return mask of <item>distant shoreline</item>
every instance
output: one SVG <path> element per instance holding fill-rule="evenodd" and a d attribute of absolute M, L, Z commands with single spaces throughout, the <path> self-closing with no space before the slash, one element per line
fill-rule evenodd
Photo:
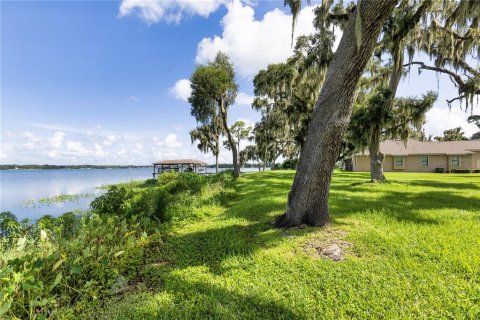
<path fill-rule="evenodd" d="M 140 166 L 132 165 L 0 165 L 0 170 L 35 170 L 44 169 L 48 170 L 57 169 L 123 169 L 144 168 L 149 168 L 152 166 L 146 165 L 138 165 Z"/>
<path fill-rule="evenodd" d="M 152 168 L 152 165 L 87 165 L 43 165 L 33 164 L 25 165 L 7 164 L 5 165 L 0 165 L 0 170 L 40 170 L 47 169 L 45 170 L 62 169 L 123 169 L 146 168 Z M 218 165 L 220 169 L 233 169 L 233 164 L 222 163 Z M 259 166 L 256 164 L 245 163 L 243 168 L 256 168 Z M 215 168 L 215 164 L 211 164 L 206 166 L 209 168 Z"/>

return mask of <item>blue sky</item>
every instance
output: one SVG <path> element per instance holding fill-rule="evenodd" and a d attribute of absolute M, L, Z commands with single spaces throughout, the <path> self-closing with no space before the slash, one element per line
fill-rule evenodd
<path fill-rule="evenodd" d="M 206 63 L 219 50 L 227 52 L 235 63 L 240 91 L 236 104 L 231 108 L 230 123 L 242 118 L 252 124 L 260 116 L 249 107 L 252 96 L 252 77 L 269 63 L 283 61 L 290 53 L 290 17 L 282 1 L 245 2 L 216 0 L 206 1 L 169 0 L 144 2 L 135 0 L 125 0 L 121 2 L 107 1 L 1 2 L 1 163 L 102 164 L 147 164 L 160 158 L 191 157 L 214 161 L 212 155 L 203 155 L 191 145 L 188 133 L 195 125 L 189 106 L 185 99 L 188 95 L 188 80 L 197 63 Z M 427 132 L 438 135 L 445 129 L 460 125 L 471 135 L 476 129 L 465 122 L 466 114 L 456 108 L 449 112 L 444 102 L 447 97 L 455 96 L 455 89 L 446 77 L 424 73 L 421 78 L 414 71 L 411 76 L 403 81 L 399 91 L 400 95 L 416 95 L 431 89 L 441 91 L 439 101 L 429 116 Z M 297 34 L 312 32 L 312 8 L 303 8 L 297 28 Z M 221 155 L 221 161 L 231 161 L 231 154 L 224 150 Z"/>

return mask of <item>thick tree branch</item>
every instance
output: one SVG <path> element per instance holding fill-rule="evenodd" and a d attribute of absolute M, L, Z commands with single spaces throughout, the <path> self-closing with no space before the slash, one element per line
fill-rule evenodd
<path fill-rule="evenodd" d="M 425 0 L 420 6 L 412 17 L 404 24 L 407 26 L 417 25 L 417 24 L 420 20 L 424 14 L 431 6 L 433 2 L 432 0 Z M 395 44 L 400 42 L 398 41 L 400 41 L 406 37 L 411 30 L 411 28 L 408 28 L 404 27 L 406 28 L 402 28 L 392 37 L 394 45 Z"/>

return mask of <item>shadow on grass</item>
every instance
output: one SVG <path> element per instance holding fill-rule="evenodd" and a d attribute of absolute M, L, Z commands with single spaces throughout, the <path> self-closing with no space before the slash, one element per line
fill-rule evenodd
<path fill-rule="evenodd" d="M 169 239 L 176 266 L 180 268 L 186 268 L 190 266 L 207 266 L 212 273 L 219 274 L 226 272 L 223 262 L 227 259 L 238 256 L 246 257 L 261 249 L 278 244 L 286 240 L 282 235 L 281 230 L 271 229 L 276 215 L 282 214 L 286 207 L 287 196 L 294 173 L 277 174 L 272 172 L 255 175 L 247 175 L 233 183 L 230 187 L 234 190 L 233 197 L 227 205 L 225 212 L 215 218 L 218 223 L 210 229 L 195 231 L 182 235 L 173 236 Z M 364 181 L 364 176 L 352 178 L 350 174 L 341 173 L 334 176 L 330 197 L 330 207 L 331 221 L 335 224 L 341 224 L 341 219 L 356 213 L 381 215 L 402 222 L 420 224 L 441 224 L 444 217 L 440 216 L 436 217 L 424 211 L 450 209 L 463 210 L 478 210 L 480 206 L 480 199 L 463 196 L 458 192 L 451 192 L 444 190 L 452 188 L 460 191 L 463 184 L 423 180 L 405 184 L 404 191 L 400 182 L 391 181 L 391 189 L 388 184 L 374 185 Z M 424 191 L 417 189 L 408 189 L 412 186 L 433 186 L 439 190 L 428 189 Z M 316 229 L 308 228 L 304 230 L 293 230 L 293 232 L 309 232 Z"/>
<path fill-rule="evenodd" d="M 219 216 L 212 217 L 216 222 L 202 225 L 206 229 L 194 230 L 185 234 L 171 234 L 166 240 L 165 260 L 169 261 L 168 266 L 152 267 L 151 272 L 161 278 L 165 286 L 156 288 L 156 292 L 165 292 L 172 296 L 175 303 L 162 304 L 156 309 L 164 318 L 179 319 L 212 319 L 251 318 L 300 319 L 301 317 L 292 310 L 279 303 L 253 293 L 233 292 L 208 282 L 203 278 L 204 270 L 187 270 L 196 267 L 207 267 L 208 278 L 241 269 L 248 270 L 248 257 L 263 249 L 276 246 L 289 240 L 281 230 L 271 229 L 274 216 L 283 212 L 294 175 L 293 172 L 264 172 L 260 174 L 248 174 L 227 186 L 235 191 L 226 202 L 226 211 Z M 368 183 L 369 174 L 351 174 L 342 172 L 334 175 L 330 198 L 331 217 L 334 224 L 342 224 L 339 220 L 352 214 L 375 214 L 393 218 L 400 222 L 420 224 L 438 224 L 443 222 L 422 211 L 441 209 L 476 210 L 480 207 L 480 200 L 476 198 L 472 199 L 461 195 L 461 191 L 455 193 L 441 190 L 455 188 L 459 190 L 467 189 L 468 184 L 463 184 L 423 180 L 405 182 L 405 190 L 401 190 L 401 182 L 392 181 L 392 188 L 388 184 L 378 186 Z M 300 235 L 315 231 L 314 227 L 301 230 L 290 230 L 289 234 Z M 424 191 L 418 188 L 408 189 L 409 185 L 438 188 Z M 185 280 L 185 274 L 191 271 L 200 273 L 192 275 L 190 281 Z"/>
<path fill-rule="evenodd" d="M 419 186 L 433 188 L 447 189 L 464 190 L 471 190 L 473 189 L 480 190 L 480 186 L 476 185 L 473 183 L 463 183 L 449 182 L 445 182 L 426 180 L 416 180 L 412 181 L 409 181 L 408 184 L 414 186 Z M 479 180 L 477 181 L 480 185 L 480 178 L 476 178 Z"/>
<path fill-rule="evenodd" d="M 329 205 L 332 221 L 337 223 L 339 219 L 346 217 L 351 214 L 361 212 L 367 214 L 370 212 L 377 214 L 382 214 L 395 219 L 400 222 L 406 222 L 422 224 L 436 224 L 441 223 L 439 219 L 429 217 L 425 217 L 424 211 L 451 209 L 460 211 L 463 210 L 478 210 L 480 207 L 480 199 L 463 196 L 458 193 L 453 193 L 446 190 L 450 187 L 460 190 L 459 185 L 454 183 L 450 184 L 446 183 L 441 188 L 442 183 L 427 184 L 418 182 L 416 185 L 430 186 L 434 186 L 440 190 L 434 192 L 430 189 L 427 191 L 412 192 L 407 189 L 409 185 L 415 184 L 409 182 L 405 191 L 398 191 L 377 189 L 373 186 L 368 184 L 362 184 L 344 185 L 340 187 L 333 187 L 330 193 L 330 201 Z M 473 190 L 470 188 L 465 188 L 465 190 Z"/>
<path fill-rule="evenodd" d="M 290 320 L 303 319 L 303 317 L 281 303 L 269 298 L 260 297 L 256 292 L 250 293 L 236 293 L 213 284 L 197 280 L 193 282 L 187 281 L 180 277 L 168 274 L 165 279 L 169 284 L 164 290 L 155 292 L 164 292 L 169 299 L 165 304 L 149 295 L 138 295 L 127 298 L 128 303 L 116 304 L 106 307 L 111 310 L 107 314 L 109 319 L 116 318 L 115 312 L 126 318 L 140 319 L 139 314 L 144 319 L 281 319 Z"/>

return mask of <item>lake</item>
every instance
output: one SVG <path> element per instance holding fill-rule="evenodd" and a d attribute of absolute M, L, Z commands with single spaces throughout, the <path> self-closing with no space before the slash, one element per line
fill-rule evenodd
<path fill-rule="evenodd" d="M 112 184 L 152 178 L 153 168 L 132 168 L 130 169 L 62 169 L 40 170 L 0 170 L 0 212 L 11 211 L 20 219 L 28 218 L 35 219 L 47 214 L 57 216 L 69 211 L 76 211 L 88 209 L 90 202 L 104 191 L 97 188 L 106 184 Z M 69 195 L 67 201 L 48 201 L 54 198 L 62 195 Z M 254 168 L 243 168 L 241 172 L 258 171 Z M 214 169 L 208 168 L 209 171 Z"/>

